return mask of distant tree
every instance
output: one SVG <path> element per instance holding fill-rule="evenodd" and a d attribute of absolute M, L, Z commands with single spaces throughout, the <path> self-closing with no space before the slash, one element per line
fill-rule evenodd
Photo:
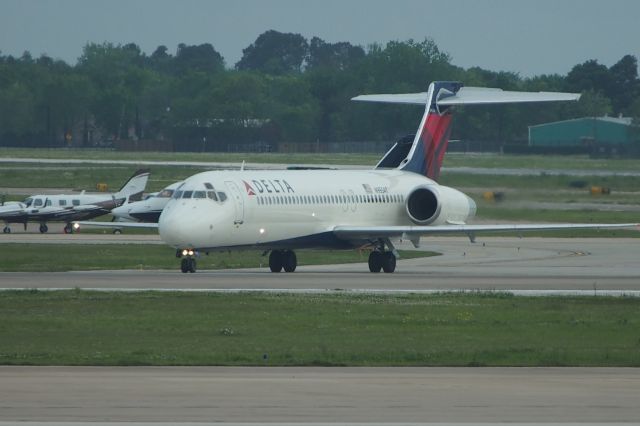
<path fill-rule="evenodd" d="M 240 61 L 234 66 L 239 70 L 252 70 L 261 71 L 270 74 L 281 74 L 301 72 L 308 52 L 309 47 L 305 38 L 301 34 L 287 33 L 283 33 L 273 30 L 269 30 L 259 36 L 254 43 L 243 50 L 243 55 Z"/>
<path fill-rule="evenodd" d="M 640 96 L 640 80 L 638 80 L 638 67 L 637 58 L 632 55 L 626 55 L 618 62 L 609 68 L 610 80 L 610 84 L 608 94 L 612 101 L 613 109 L 616 113 L 629 113 L 629 110 L 634 101 Z"/>
<path fill-rule="evenodd" d="M 347 42 L 331 43 L 327 43 L 318 37 L 314 37 L 310 40 L 306 69 L 326 68 L 330 68 L 334 70 L 344 70 L 355 63 L 361 60 L 365 57 L 365 52 L 363 48 L 359 46 L 354 46 Z"/>
<path fill-rule="evenodd" d="M 220 53 L 216 51 L 212 45 L 208 43 L 197 45 L 186 45 L 180 42 L 174 61 L 174 70 L 179 74 L 195 71 L 200 72 L 220 72 L 224 70 L 225 66 L 224 60 Z"/>
<path fill-rule="evenodd" d="M 566 90 L 570 92 L 594 91 L 599 92 L 604 94 L 608 93 L 611 85 L 611 77 L 608 68 L 604 65 L 598 63 L 597 60 L 589 60 L 581 64 L 575 65 L 568 74 L 566 80 Z"/>

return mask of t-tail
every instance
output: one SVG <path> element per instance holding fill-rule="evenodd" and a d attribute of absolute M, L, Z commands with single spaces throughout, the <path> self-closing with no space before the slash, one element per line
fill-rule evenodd
<path fill-rule="evenodd" d="M 132 176 L 120 189 L 114 196 L 116 200 L 122 200 L 119 204 L 142 200 L 143 193 L 145 190 L 150 173 L 148 169 L 138 169 Z"/>
<path fill-rule="evenodd" d="M 395 168 L 421 174 L 433 180 L 438 180 L 451 132 L 453 112 L 456 105 L 470 105 L 562 101 L 578 101 L 580 94 L 554 92 L 527 92 L 505 91 L 501 89 L 472 87 L 465 87 L 461 82 L 449 81 L 438 81 L 430 84 L 427 92 L 403 94 L 387 94 L 361 95 L 351 99 L 361 101 L 425 105 L 425 111 L 415 135 L 403 138 L 396 143 L 377 164 L 376 168 Z"/>

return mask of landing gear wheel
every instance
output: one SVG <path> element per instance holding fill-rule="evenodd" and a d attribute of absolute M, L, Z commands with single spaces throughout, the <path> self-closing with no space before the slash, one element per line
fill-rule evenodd
<path fill-rule="evenodd" d="M 294 272 L 297 266 L 297 258 L 294 252 L 290 250 L 282 251 L 282 256 L 281 256 L 283 268 L 285 272 Z"/>
<path fill-rule="evenodd" d="M 190 257 L 186 257 L 181 259 L 181 272 L 184 273 L 195 273 L 196 271 L 196 260 Z"/>
<path fill-rule="evenodd" d="M 5 226 L 3 230 L 3 234 L 4 233 L 6 234 L 11 233 L 11 228 L 9 226 Z"/>
<path fill-rule="evenodd" d="M 396 265 L 396 259 L 395 255 L 391 252 L 383 252 L 385 253 L 381 253 L 382 266 L 382 270 L 386 273 L 392 273 L 395 271 Z"/>
<path fill-rule="evenodd" d="M 45 224 L 41 224 L 39 228 L 40 233 L 46 233 L 48 230 L 48 226 Z"/>
<path fill-rule="evenodd" d="M 114 232 L 112 233 L 117 235 L 122 234 L 122 230 L 120 229 L 115 229 L 112 231 Z"/>
<path fill-rule="evenodd" d="M 382 259 L 383 253 L 382 253 L 378 251 L 372 251 L 369 256 L 368 263 L 369 268 L 370 272 L 374 273 L 378 273 L 381 271 L 382 267 Z"/>
<path fill-rule="evenodd" d="M 65 234 L 69 234 L 73 233 L 73 228 L 71 224 L 66 224 L 63 230 Z"/>
<path fill-rule="evenodd" d="M 283 252 L 282 252 L 278 250 L 272 250 L 269 256 L 269 267 L 272 273 L 273 272 L 280 273 L 283 268 Z"/>

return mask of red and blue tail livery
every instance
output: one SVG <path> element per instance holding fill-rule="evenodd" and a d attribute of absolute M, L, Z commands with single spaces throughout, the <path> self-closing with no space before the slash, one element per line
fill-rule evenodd
<path fill-rule="evenodd" d="M 472 105 L 575 100 L 579 98 L 579 94 L 548 92 L 517 92 L 491 88 L 465 87 L 461 82 L 451 81 L 437 81 L 430 84 L 427 92 L 402 94 L 385 94 L 363 95 L 352 98 L 357 101 L 380 102 L 425 105 L 425 111 L 417 131 L 410 146 L 406 137 L 399 141 L 389 150 L 378 164 L 376 168 L 395 168 L 420 174 L 436 181 L 439 177 L 441 168 L 451 132 L 453 112 L 456 105 Z"/>

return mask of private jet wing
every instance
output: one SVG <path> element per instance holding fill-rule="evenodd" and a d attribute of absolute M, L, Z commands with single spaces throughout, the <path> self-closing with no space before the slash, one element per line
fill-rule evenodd
<path fill-rule="evenodd" d="M 157 229 L 158 227 L 158 223 L 142 222 L 109 222 L 87 221 L 74 221 L 73 225 L 75 229 L 80 229 L 78 228 L 82 227 L 109 228 L 134 228 Z"/>
<path fill-rule="evenodd" d="M 640 224 L 636 223 L 610 224 L 583 224 L 578 223 L 572 224 L 501 224 L 479 225 L 457 224 L 429 226 L 338 226 L 333 229 L 333 233 L 339 238 L 345 240 L 364 240 L 368 239 L 375 240 L 381 238 L 407 238 L 416 244 L 421 236 L 444 234 L 465 234 L 472 237 L 477 233 L 494 232 L 515 232 L 576 229 L 613 229 L 640 228 Z"/>

